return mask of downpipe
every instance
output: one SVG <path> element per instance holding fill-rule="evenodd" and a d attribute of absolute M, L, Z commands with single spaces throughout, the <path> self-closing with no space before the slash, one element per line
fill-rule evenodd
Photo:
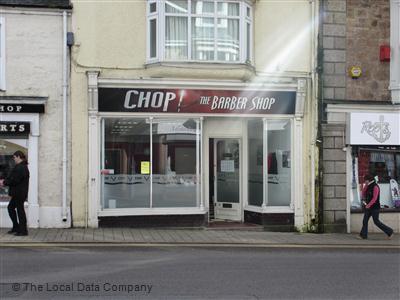
<path fill-rule="evenodd" d="M 67 92 L 68 94 L 68 61 L 67 54 L 68 50 L 67 39 L 67 13 L 65 10 L 63 13 L 63 71 L 62 69 L 63 75 L 62 93 L 63 101 L 63 123 L 62 130 L 63 134 L 62 139 L 62 197 L 62 222 L 67 222 L 67 115 L 68 117 L 67 111 L 68 107 L 67 103 L 68 99 Z"/>

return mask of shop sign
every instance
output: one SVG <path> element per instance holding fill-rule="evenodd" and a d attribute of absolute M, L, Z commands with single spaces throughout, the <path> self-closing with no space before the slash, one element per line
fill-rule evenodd
<path fill-rule="evenodd" d="M 0 121 L 0 135 L 26 135 L 30 133 L 30 123 L 28 122 L 10 122 Z"/>
<path fill-rule="evenodd" d="M 358 145 L 400 145 L 400 113 L 350 113 L 349 129 L 350 131 L 348 135 L 350 139 L 349 144 Z"/>
<path fill-rule="evenodd" d="M 237 114 L 295 114 L 296 95 L 296 91 L 275 91 L 253 90 L 212 90 L 190 89 L 139 89 L 99 88 L 99 112 L 119 112 L 170 113 Z"/>
<path fill-rule="evenodd" d="M 44 104 L 16 104 L 12 103 L 8 104 L 0 103 L 0 113 L 44 113 L 45 111 Z"/>

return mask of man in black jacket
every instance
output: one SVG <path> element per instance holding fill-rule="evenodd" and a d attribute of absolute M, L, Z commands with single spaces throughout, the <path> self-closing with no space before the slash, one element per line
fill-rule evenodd
<path fill-rule="evenodd" d="M 11 199 L 8 206 L 8 212 L 13 224 L 12 229 L 7 233 L 11 234 L 15 233 L 15 235 L 22 236 L 28 235 L 27 227 L 27 223 L 26 216 L 24 208 L 24 203 L 27 199 L 29 186 L 29 171 L 27 165 L 28 163 L 24 154 L 22 151 L 17 151 L 13 154 L 13 158 L 16 164 L 9 176 L 5 179 L 0 180 L 0 187 L 5 185 L 9 187 L 9 195 Z"/>

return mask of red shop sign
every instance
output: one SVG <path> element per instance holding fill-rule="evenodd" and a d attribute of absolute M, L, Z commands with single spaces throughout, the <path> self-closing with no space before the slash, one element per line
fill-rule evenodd
<path fill-rule="evenodd" d="M 296 91 L 276 91 L 254 90 L 214 90 L 192 89 L 138 89 L 116 88 L 99 88 L 99 112 L 141 112 L 146 113 L 150 112 L 171 113 L 192 113 L 215 114 L 295 114 Z"/>

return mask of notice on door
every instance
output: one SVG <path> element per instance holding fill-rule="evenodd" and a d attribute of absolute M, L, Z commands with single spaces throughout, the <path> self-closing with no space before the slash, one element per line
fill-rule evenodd
<path fill-rule="evenodd" d="M 141 174 L 150 174 L 150 162 L 148 161 L 142 161 L 141 164 Z"/>
<path fill-rule="evenodd" d="M 234 166 L 234 160 L 221 160 L 221 172 L 233 172 L 235 171 Z"/>

